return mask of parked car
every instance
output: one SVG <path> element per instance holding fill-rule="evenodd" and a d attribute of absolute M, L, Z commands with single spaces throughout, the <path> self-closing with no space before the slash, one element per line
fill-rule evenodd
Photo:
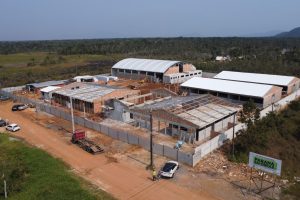
<path fill-rule="evenodd" d="M 0 127 L 6 126 L 7 124 L 5 120 L 1 119 L 0 122 Z"/>
<path fill-rule="evenodd" d="M 0 101 L 5 101 L 11 99 L 7 96 L 0 95 Z"/>
<path fill-rule="evenodd" d="M 21 129 L 20 126 L 19 126 L 16 124 L 8 124 L 10 125 L 6 126 L 6 129 L 9 131 L 15 132 Z"/>
<path fill-rule="evenodd" d="M 13 104 L 12 111 L 17 111 L 26 110 L 24 109 L 28 108 L 28 106 L 24 104 L 15 104 L 14 106 Z"/>
<path fill-rule="evenodd" d="M 175 173 L 178 168 L 179 170 L 179 163 L 175 161 L 168 161 L 168 163 L 167 161 L 163 167 L 160 172 L 160 176 L 164 177 L 173 178 Z"/>

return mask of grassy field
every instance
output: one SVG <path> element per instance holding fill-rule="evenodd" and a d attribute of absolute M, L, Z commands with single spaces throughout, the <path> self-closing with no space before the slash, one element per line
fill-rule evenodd
<path fill-rule="evenodd" d="M 73 65 L 78 64 L 78 65 L 83 64 L 90 62 L 105 60 L 110 60 L 112 61 L 120 59 L 120 55 L 106 56 L 108 55 L 93 55 L 89 54 L 71 55 L 64 55 L 62 56 L 55 53 L 41 52 L 33 52 L 31 53 L 21 53 L 15 54 L 1 55 L 0 53 L 0 66 L 2 66 L 2 68 L 7 67 L 28 67 L 28 64 L 32 63 L 33 65 L 38 67 L 43 66 L 50 66 L 55 65 L 64 67 Z M 47 57 L 51 59 L 53 60 L 51 61 L 56 61 L 56 63 L 50 63 L 46 64 L 45 62 Z M 58 59 L 60 56 L 62 60 L 58 61 Z"/>
<path fill-rule="evenodd" d="M 1 176 L 4 172 L 8 187 L 8 198 L 14 200 L 36 200 L 45 199 L 54 200 L 68 200 L 66 199 L 75 200 L 84 200 L 113 199 L 110 195 L 98 189 L 96 189 L 80 178 L 77 177 L 67 170 L 70 170 L 59 160 L 52 157 L 45 152 L 36 148 L 31 147 L 19 141 L 16 141 L 4 134 L 0 134 L 0 170 Z M 4 199 L 3 190 L 3 177 L 1 177 L 0 187 L 0 199 Z"/>
<path fill-rule="evenodd" d="M 49 80 L 69 79 L 70 78 L 77 75 L 91 75 L 105 73 L 111 72 L 110 71 L 111 66 L 121 58 L 120 55 L 113 55 L 109 56 L 103 55 L 91 55 L 87 54 L 77 55 L 66 55 L 62 56 L 54 53 L 37 52 L 33 53 L 23 53 L 4 55 L 0 55 L 0 87 L 23 85 L 27 83 L 37 82 Z M 90 64 L 97 62 L 97 66 Z"/>

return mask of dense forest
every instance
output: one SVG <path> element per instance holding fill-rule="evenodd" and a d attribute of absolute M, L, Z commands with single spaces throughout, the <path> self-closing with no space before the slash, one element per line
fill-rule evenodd
<path fill-rule="evenodd" d="M 75 66 L 86 66 L 91 62 L 104 62 L 109 65 L 102 66 L 102 70 L 94 68 L 86 72 L 93 74 L 105 71 L 109 73 L 109 67 L 122 58 L 131 57 L 180 60 L 192 63 L 199 69 L 209 72 L 218 72 L 224 70 L 230 70 L 254 72 L 290 75 L 296 75 L 300 74 L 300 38 L 232 38 L 149 38 L 115 39 L 66 40 L 40 41 L 0 42 L 0 70 L 6 74 L 6 82 L 2 81 L 3 76 L 0 75 L 0 83 L 2 86 L 15 85 L 9 79 L 17 77 L 18 70 L 12 68 L 24 66 L 24 61 L 26 67 L 21 70 L 23 74 L 18 74 L 22 77 L 18 84 L 30 81 L 46 80 L 52 78 L 65 78 L 67 75 L 59 76 L 60 72 L 65 73 L 75 74 Z M 18 60 L 20 54 L 26 54 L 30 57 L 20 62 L 15 62 L 12 58 L 11 62 L 1 62 L 1 60 L 5 60 L 6 56 L 10 56 L 15 55 L 15 60 Z M 99 56 L 98 59 L 94 57 L 90 61 L 88 57 L 83 61 L 78 62 L 73 56 L 88 55 Z M 219 62 L 215 61 L 215 57 L 221 55 L 230 57 L 229 61 Z M 25 75 L 28 73 L 31 76 L 27 79 Z M 69 69 L 61 69 L 67 65 Z M 38 56 L 43 53 L 42 59 Z M 37 72 L 40 76 L 34 76 Z M 55 74 L 52 73 L 55 67 Z M 68 59 L 72 57 L 72 62 Z M 48 55 L 44 56 L 45 52 Z"/>

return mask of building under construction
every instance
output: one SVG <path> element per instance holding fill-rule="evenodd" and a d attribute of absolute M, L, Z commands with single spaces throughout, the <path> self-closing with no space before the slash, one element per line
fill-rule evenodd
<path fill-rule="evenodd" d="M 52 95 L 52 104 L 56 104 L 70 108 L 70 99 L 72 99 L 74 109 L 80 111 L 93 114 L 102 112 L 107 102 L 113 99 L 120 99 L 141 93 L 137 90 L 132 90 L 128 89 L 112 87 L 101 85 L 90 83 L 86 83 L 76 82 L 71 84 L 70 84 L 56 90 Z"/>
<path fill-rule="evenodd" d="M 123 116 L 126 121 L 136 126 L 146 128 L 164 134 L 172 136 L 189 143 L 200 142 L 210 138 L 219 132 L 227 129 L 236 119 L 235 114 L 242 108 L 236 105 L 209 94 L 202 95 L 182 96 L 171 96 L 166 93 L 159 96 L 153 92 L 147 95 L 142 95 L 125 99 L 119 101 L 118 110 L 122 110 L 125 116 Z"/>

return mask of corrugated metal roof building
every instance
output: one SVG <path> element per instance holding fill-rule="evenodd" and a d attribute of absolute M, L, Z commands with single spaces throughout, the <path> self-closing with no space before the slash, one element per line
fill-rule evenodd
<path fill-rule="evenodd" d="M 89 83 L 75 82 L 54 91 L 52 95 L 53 102 L 63 106 L 70 107 L 70 97 L 73 101 L 73 106 L 75 110 L 84 111 L 90 113 L 98 113 L 102 111 L 102 106 L 108 101 L 112 99 L 117 99 L 139 94 L 139 90 L 121 89 L 115 88 L 107 86 L 102 86 L 95 84 Z"/>
<path fill-rule="evenodd" d="M 259 107 L 266 107 L 277 101 L 281 99 L 281 94 L 282 88 L 270 85 L 266 85 L 251 83 L 233 81 L 217 79 L 195 77 L 181 84 L 182 89 L 187 91 L 190 93 L 203 94 L 207 93 L 212 94 L 216 96 L 229 99 L 234 102 L 244 102 L 248 101 L 252 99 Z"/>
<path fill-rule="evenodd" d="M 53 86 L 59 86 L 63 85 L 68 81 L 64 80 L 55 80 L 51 81 L 48 81 L 44 82 L 34 83 L 26 84 L 26 86 L 25 86 L 27 90 L 31 91 L 35 91 L 37 89 L 46 88 L 44 87 Z"/>
<path fill-rule="evenodd" d="M 268 74 L 248 73 L 243 72 L 225 71 L 220 72 L 222 73 L 217 74 L 214 78 L 226 80 L 254 83 L 279 86 L 279 87 L 283 87 L 282 88 L 283 93 L 288 94 L 289 94 L 300 88 L 300 79 L 292 76 L 274 75 Z"/>
<path fill-rule="evenodd" d="M 188 73 L 192 71 L 195 72 L 197 71 L 197 76 L 202 75 L 201 71 L 196 69 L 192 64 L 185 63 L 181 61 L 163 60 L 148 59 L 130 58 L 121 60 L 112 67 L 112 75 L 125 78 L 136 79 L 143 79 L 147 78 L 151 81 L 156 82 L 173 83 L 176 78 L 176 82 L 182 83 L 182 78 L 186 78 L 186 76 L 191 76 L 191 77 L 195 76 L 195 73 Z M 169 76 L 174 74 L 174 78 Z"/>

